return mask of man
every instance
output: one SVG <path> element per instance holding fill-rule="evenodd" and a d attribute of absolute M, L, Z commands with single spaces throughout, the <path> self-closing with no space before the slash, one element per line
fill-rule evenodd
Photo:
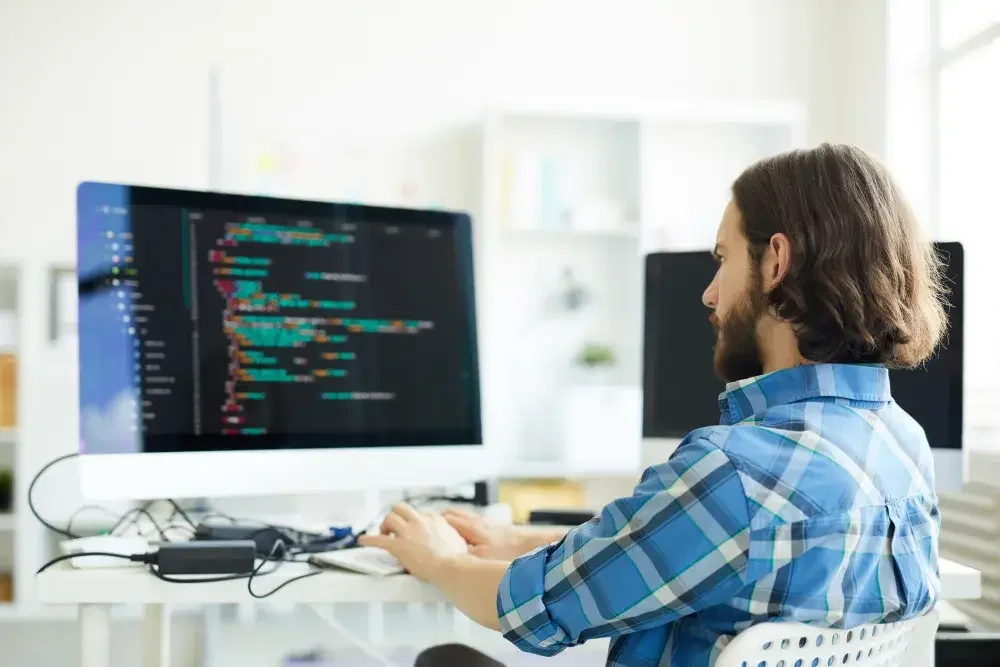
<path fill-rule="evenodd" d="M 938 597 L 938 514 L 930 451 L 921 427 L 891 399 L 886 368 L 915 367 L 931 355 L 945 328 L 940 265 L 884 166 L 855 147 L 824 145 L 771 157 L 748 168 L 733 184 L 731 201 L 720 223 L 715 250 L 720 269 L 702 297 L 716 326 L 715 368 L 728 385 L 719 398 L 722 424 L 690 432 L 669 461 L 646 470 L 632 496 L 611 502 L 596 519 L 561 536 L 500 527 L 463 515 L 427 516 L 401 504 L 386 519 L 381 534 L 362 541 L 388 549 L 414 574 L 438 586 L 459 609 L 527 651 L 548 655 L 595 637 L 612 637 L 609 665 L 710 665 L 735 634 L 755 623 L 780 619 L 840 628 L 913 617 L 931 609 Z"/>

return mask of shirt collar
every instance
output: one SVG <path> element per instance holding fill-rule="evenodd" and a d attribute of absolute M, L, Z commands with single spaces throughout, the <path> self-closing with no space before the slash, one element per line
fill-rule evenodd
<path fill-rule="evenodd" d="M 734 424 L 749 418 L 760 418 L 769 408 L 819 397 L 838 398 L 869 403 L 887 403 L 891 398 L 887 368 L 879 365 L 853 364 L 805 364 L 742 380 L 728 383 L 726 390 L 718 397 L 723 424 Z"/>

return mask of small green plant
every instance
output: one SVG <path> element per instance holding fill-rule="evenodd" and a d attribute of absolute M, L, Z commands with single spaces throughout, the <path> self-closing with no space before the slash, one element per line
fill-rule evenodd
<path fill-rule="evenodd" d="M 616 362 L 616 358 L 613 350 L 610 346 L 594 343 L 586 343 L 576 358 L 576 362 L 584 367 L 595 368 L 613 366 Z"/>
<path fill-rule="evenodd" d="M 0 512 L 5 512 L 10 510 L 13 496 L 13 473 L 8 469 L 0 469 Z"/>

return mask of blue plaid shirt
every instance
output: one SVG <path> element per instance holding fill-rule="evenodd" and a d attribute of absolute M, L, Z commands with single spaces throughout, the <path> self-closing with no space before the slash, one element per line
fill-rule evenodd
<path fill-rule="evenodd" d="M 939 596 L 938 553 L 939 518 L 930 450 L 921 427 L 891 399 L 887 371 L 878 365 L 803 365 L 731 384 L 720 397 L 722 424 L 690 432 L 669 461 L 646 470 L 632 496 L 613 501 L 592 521 L 570 531 L 562 541 L 531 552 L 513 562 L 500 585 L 497 602 L 501 628 L 506 638 L 523 650 L 547 656 L 597 637 L 613 637 L 607 664 L 624 666 L 709 666 L 735 634 L 755 623 L 779 619 L 842 628 L 914 617 L 932 608 Z"/>

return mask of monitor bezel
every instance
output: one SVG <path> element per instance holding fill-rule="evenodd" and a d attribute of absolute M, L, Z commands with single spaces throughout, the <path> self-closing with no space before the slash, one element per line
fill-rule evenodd
<path fill-rule="evenodd" d="M 470 418 L 462 437 L 445 444 L 427 442 L 417 431 L 410 437 L 395 437 L 389 444 L 343 443 L 334 448 L 297 448 L 293 446 L 276 449 L 235 447 L 221 451 L 106 453 L 88 453 L 80 433 L 81 479 L 84 495 L 91 498 L 144 498 L 210 496 L 252 493 L 298 493 L 351 488 L 398 488 L 419 483 L 438 484 L 480 479 L 486 472 L 482 419 L 482 398 L 473 260 L 473 226 L 470 214 L 460 211 L 400 208 L 341 202 L 330 202 L 88 181 L 80 184 L 77 191 L 78 239 L 88 232 L 89 217 L 81 210 L 85 203 L 98 200 L 127 202 L 131 205 L 177 206 L 276 215 L 354 219 L 377 216 L 379 220 L 400 225 L 429 223 L 454 226 L 463 301 L 467 317 Z M 94 276 L 78 276 L 82 285 Z M 219 467 L 230 471 L 220 479 Z M 275 475 L 288 477 L 274 484 Z M 258 436 L 226 436 L 233 438 L 252 438 Z"/>

